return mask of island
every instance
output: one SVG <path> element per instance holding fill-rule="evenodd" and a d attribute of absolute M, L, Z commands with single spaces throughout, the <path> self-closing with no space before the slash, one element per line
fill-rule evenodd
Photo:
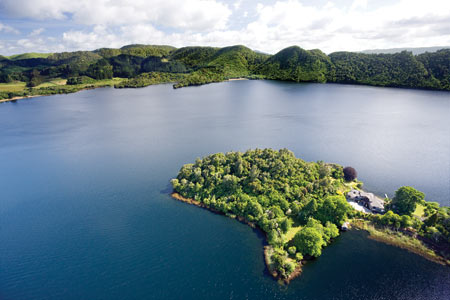
<path fill-rule="evenodd" d="M 271 275 L 281 282 L 288 283 L 301 273 L 303 264 L 320 256 L 323 249 L 349 227 L 367 230 L 372 238 L 408 249 L 429 259 L 444 264 L 449 264 L 450 219 L 448 207 L 440 207 L 438 203 L 424 201 L 425 195 L 411 187 L 401 187 L 396 193 L 393 199 L 385 199 L 381 208 L 379 203 L 367 212 L 356 210 L 349 202 L 358 201 L 360 206 L 370 206 L 370 199 L 366 202 L 367 193 L 360 193 L 358 197 L 350 197 L 353 192 L 361 190 L 362 182 L 358 181 L 355 169 L 321 161 L 315 162 L 307 162 L 297 157 L 290 150 L 255 149 L 244 152 L 216 153 L 197 160 L 193 163 L 182 166 L 176 178 L 171 181 L 173 188 L 173 198 L 238 220 L 264 233 L 267 242 L 264 248 L 264 257 L 266 265 Z"/>
<path fill-rule="evenodd" d="M 327 55 L 318 49 L 306 50 L 296 46 L 286 48 L 273 55 L 258 52 L 241 45 L 220 48 L 195 46 L 178 48 L 161 45 L 128 45 L 121 48 L 101 48 L 96 50 L 56 53 L 28 53 L 10 56 L 0 56 L 0 102 L 35 96 L 68 93 L 99 87 L 134 88 L 163 83 L 170 83 L 176 88 L 199 85 L 239 78 L 277 80 L 299 82 L 334 83 L 440 90 L 450 91 L 450 49 L 446 49 L 414 55 L 407 51 L 390 54 L 370 54 L 350 52 L 337 52 Z"/>

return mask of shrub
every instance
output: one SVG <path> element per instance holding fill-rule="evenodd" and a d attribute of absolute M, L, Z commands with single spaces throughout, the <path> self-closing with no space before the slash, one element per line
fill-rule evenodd
<path fill-rule="evenodd" d="M 356 170 L 352 167 L 348 166 L 343 169 L 344 175 L 345 180 L 350 182 L 351 181 L 355 180 L 357 178 L 357 174 Z"/>

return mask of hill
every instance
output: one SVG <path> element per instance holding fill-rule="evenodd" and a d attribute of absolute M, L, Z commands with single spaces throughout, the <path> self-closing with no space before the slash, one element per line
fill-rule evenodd
<path fill-rule="evenodd" d="M 335 82 L 341 83 L 363 84 L 381 86 L 420 88 L 439 89 L 443 85 L 432 74 L 431 69 L 427 70 L 421 61 L 410 52 L 404 51 L 403 52 L 394 54 L 369 54 L 345 52 L 339 52 L 330 54 L 330 58 L 336 69 Z"/>
<path fill-rule="evenodd" d="M 138 78 L 128 81 L 123 85 L 114 83 L 118 86 L 139 87 L 154 83 L 160 78 L 162 83 L 175 80 L 174 88 L 222 81 L 233 78 L 245 77 L 255 79 L 263 79 L 284 80 L 298 82 L 325 82 L 425 89 L 450 90 L 450 49 L 445 49 L 434 52 L 428 52 L 417 55 L 407 51 L 391 54 L 370 54 L 350 52 L 337 52 L 327 55 L 318 49 L 306 50 L 296 46 L 286 48 L 273 55 L 265 54 L 240 45 L 221 48 L 195 46 L 179 48 L 163 45 L 128 45 L 121 48 L 103 48 L 92 51 L 81 51 L 57 53 L 25 53 L 9 57 L 0 56 L 0 84 L 15 81 L 24 82 L 29 88 L 39 82 L 49 82 L 57 78 L 68 79 L 75 77 L 67 82 L 80 82 L 78 77 L 84 78 L 87 83 L 86 76 L 96 80 L 106 80 L 118 77 L 129 79 Z M 18 96 L 17 91 L 13 90 L 2 93 L 1 97 Z M 19 95 L 26 95 L 34 92 L 24 89 Z"/>
<path fill-rule="evenodd" d="M 256 72 L 264 76 L 269 79 L 286 80 L 300 82 L 326 82 L 328 78 L 333 78 L 334 69 L 330 59 L 326 54 L 319 50 L 305 50 L 297 46 L 292 46 L 281 51 L 270 57 L 257 68 Z"/>
<path fill-rule="evenodd" d="M 36 58 L 46 58 L 53 54 L 51 53 L 38 53 L 33 52 L 29 53 L 26 53 L 13 55 L 8 57 L 7 58 L 11 60 L 18 60 Z"/>
<path fill-rule="evenodd" d="M 258 53 L 241 45 L 222 48 L 196 47 L 191 47 L 188 49 L 183 49 L 177 50 L 174 54 L 173 59 L 181 60 L 191 67 L 197 69 L 174 86 L 179 87 L 202 84 L 221 81 L 232 78 L 236 78 L 249 76 L 253 74 L 259 64 L 263 62 L 267 59 L 268 55 Z M 184 57 L 179 54 L 185 54 Z"/>

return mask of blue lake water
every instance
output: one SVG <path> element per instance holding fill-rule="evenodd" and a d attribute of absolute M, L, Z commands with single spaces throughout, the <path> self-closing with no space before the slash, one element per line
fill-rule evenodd
<path fill-rule="evenodd" d="M 262 249 L 263 239 L 259 234 L 241 223 L 171 199 L 169 183 L 182 165 L 210 153 L 257 148 L 287 148 L 308 162 L 320 160 L 354 166 L 368 191 L 391 196 L 399 186 L 410 185 L 424 192 L 428 200 L 450 206 L 450 93 L 328 84 L 299 84 L 270 81 L 236 81 L 175 90 L 169 84 L 137 89 L 97 89 L 73 94 L 34 98 L 0 105 L 0 299 L 14 300 L 19 299 L 450 299 L 450 268 L 438 265 L 403 250 L 369 240 L 363 232 L 352 231 L 344 234 L 325 250 L 320 258 L 306 265 L 303 274 L 286 287 L 278 284 L 265 271 Z"/>

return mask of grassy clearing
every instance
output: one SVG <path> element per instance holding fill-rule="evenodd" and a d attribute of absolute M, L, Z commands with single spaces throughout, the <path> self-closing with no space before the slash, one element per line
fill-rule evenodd
<path fill-rule="evenodd" d="M 58 78 L 53 78 L 46 81 L 38 86 L 31 88 L 27 88 L 25 82 L 20 82 L 18 81 L 10 83 L 6 83 L 0 84 L 0 99 L 7 99 L 2 101 L 2 102 L 6 101 L 11 98 L 17 99 L 32 96 L 46 95 L 59 94 L 71 93 L 86 89 L 101 87 L 113 86 L 122 82 L 127 79 L 121 78 L 115 78 L 102 80 L 98 80 L 92 83 L 75 85 L 66 85 L 66 79 Z"/>
<path fill-rule="evenodd" d="M 36 88 L 40 88 L 52 86 L 58 86 L 65 85 L 67 81 L 66 79 L 60 78 L 54 78 L 50 80 L 43 83 L 36 87 Z"/>
<path fill-rule="evenodd" d="M 26 87 L 26 83 L 25 82 L 17 81 L 13 81 L 15 82 L 7 83 L 0 83 L 0 92 L 17 92 L 24 91 Z"/>
<path fill-rule="evenodd" d="M 425 217 L 424 216 L 424 212 L 425 206 L 421 204 L 418 204 L 415 211 L 414 211 L 413 215 L 419 218 Z"/>
<path fill-rule="evenodd" d="M 284 234 L 283 239 L 284 239 L 286 243 L 293 239 L 295 235 L 302 227 L 303 226 L 292 226 L 288 231 L 288 232 Z"/>

